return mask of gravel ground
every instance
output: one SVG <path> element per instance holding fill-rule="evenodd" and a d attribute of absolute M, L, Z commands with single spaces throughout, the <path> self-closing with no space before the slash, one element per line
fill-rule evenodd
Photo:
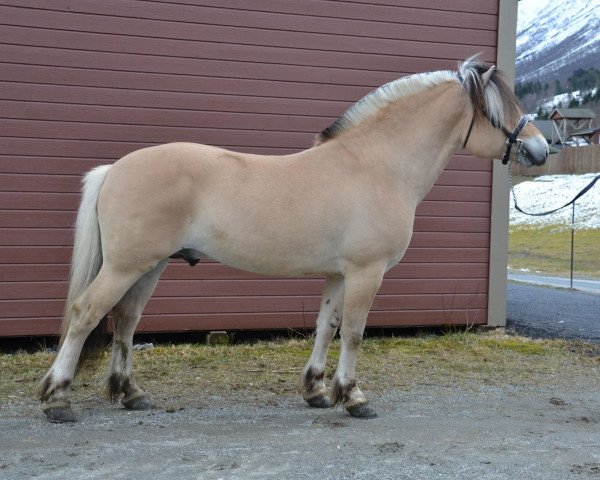
<path fill-rule="evenodd" d="M 574 385 L 568 387 L 473 386 L 467 390 L 423 384 L 408 391 L 394 390 L 370 397 L 380 416 L 373 420 L 350 419 L 341 409 L 314 410 L 306 407 L 297 396 L 275 396 L 254 406 L 243 394 L 236 398 L 208 398 L 197 404 L 191 402 L 174 411 L 129 412 L 93 398 L 79 406 L 80 422 L 68 425 L 48 424 L 34 405 L 4 405 L 0 414 L 0 478 L 7 479 L 105 479 L 305 479 L 309 478 L 332 479 L 537 479 L 552 480 L 600 478 L 600 390 L 597 385 Z"/>
<path fill-rule="evenodd" d="M 0 406 L 0 479 L 141 479 L 308 479 L 504 479 L 600 479 L 600 387 L 597 374 L 580 373 L 574 378 L 571 374 L 546 376 L 541 372 L 535 387 L 518 385 L 508 377 L 501 387 L 487 384 L 485 378 L 466 387 L 442 387 L 426 377 L 411 388 L 383 390 L 380 394 L 366 391 L 380 416 L 374 420 L 351 419 L 342 409 L 313 410 L 307 407 L 299 397 L 262 392 L 258 399 L 248 390 L 231 390 L 235 396 L 221 397 L 179 395 L 169 406 L 145 412 L 129 412 L 88 393 L 76 406 L 80 422 L 66 425 L 48 424 L 35 402 L 20 393 Z M 509 285 L 509 323 L 518 333 L 546 338 L 564 337 L 600 341 L 598 296 L 525 285 Z"/>

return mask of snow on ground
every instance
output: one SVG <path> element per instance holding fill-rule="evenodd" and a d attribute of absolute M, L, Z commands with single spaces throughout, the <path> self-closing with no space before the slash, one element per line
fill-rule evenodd
<path fill-rule="evenodd" d="M 537 177 L 533 180 L 520 183 L 514 187 L 519 207 L 525 211 L 535 213 L 554 209 L 573 199 L 583 188 L 591 182 L 598 173 L 590 173 L 578 175 L 549 175 Z M 575 210 L 575 225 L 577 229 L 585 229 L 600 228 L 600 179 L 584 196 L 577 200 Z M 572 206 L 568 207 L 550 215 L 539 217 L 525 215 L 515 210 L 512 195 L 510 201 L 510 226 L 525 225 L 536 226 L 561 225 L 569 228 L 571 224 Z"/>

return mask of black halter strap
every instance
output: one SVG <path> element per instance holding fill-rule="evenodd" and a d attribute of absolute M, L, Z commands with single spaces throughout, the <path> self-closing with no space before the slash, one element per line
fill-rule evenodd
<path fill-rule="evenodd" d="M 504 155 L 501 162 L 505 165 L 509 163 L 512 147 L 521 141 L 517 138 L 527 124 L 529 123 L 529 116 L 522 115 L 517 125 L 512 133 L 505 129 L 505 127 L 501 126 L 500 127 L 503 132 L 507 137 L 507 148 Z M 518 150 L 519 151 L 520 147 L 519 145 Z"/>
<path fill-rule="evenodd" d="M 466 146 L 471 134 L 475 119 L 474 114 L 471 120 L 469 128 L 462 147 L 464 149 Z"/>
<path fill-rule="evenodd" d="M 507 137 L 506 144 L 507 148 L 501 162 L 505 165 L 509 162 L 512 148 L 516 144 L 521 142 L 518 138 L 518 136 L 529 122 L 528 116 L 524 115 L 521 116 L 517 125 L 512 132 L 508 131 L 503 125 L 498 125 L 493 122 L 491 122 L 493 126 L 500 129 Z M 462 148 L 465 148 L 470 137 L 474 125 L 475 115 L 473 115 Z M 457 78 L 462 87 L 464 88 L 464 78 L 458 71 Z M 487 115 L 483 115 L 488 119 Z M 520 146 L 519 144 L 518 150 L 520 150 Z"/>

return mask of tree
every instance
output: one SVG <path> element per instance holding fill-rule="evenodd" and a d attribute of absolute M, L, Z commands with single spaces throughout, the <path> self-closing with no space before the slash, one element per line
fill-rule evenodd
<path fill-rule="evenodd" d="M 565 92 L 561 84 L 560 80 L 555 80 L 555 95 L 559 95 Z"/>

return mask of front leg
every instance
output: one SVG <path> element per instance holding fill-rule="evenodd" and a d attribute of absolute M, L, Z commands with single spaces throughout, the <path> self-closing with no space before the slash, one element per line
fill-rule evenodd
<path fill-rule="evenodd" d="M 342 311 L 344 292 L 344 278 L 340 276 L 327 277 L 322 297 L 320 309 L 317 320 L 316 339 L 311 355 L 301 375 L 301 381 L 304 399 L 311 407 L 324 408 L 331 406 L 327 388 L 324 381 L 326 362 L 329 346 L 337 331 L 342 317 Z"/>
<path fill-rule="evenodd" d="M 361 268 L 354 267 L 348 269 L 345 282 L 345 291 L 343 307 L 343 319 L 340 332 L 341 340 L 341 349 L 340 358 L 333 382 L 331 393 L 331 402 L 335 405 L 341 403 L 352 416 L 363 418 L 373 418 L 377 416 L 376 412 L 367 405 L 368 401 L 357 385 L 355 373 L 358 352 L 361 344 L 368 314 L 375 296 L 381 284 L 385 269 L 377 264 Z"/>

